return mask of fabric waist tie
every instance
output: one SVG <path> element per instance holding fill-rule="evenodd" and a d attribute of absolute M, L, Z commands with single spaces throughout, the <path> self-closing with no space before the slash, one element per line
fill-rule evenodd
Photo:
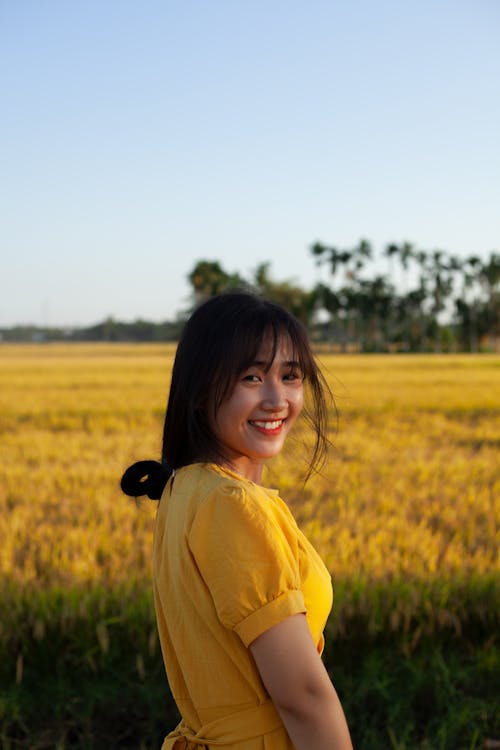
<path fill-rule="evenodd" d="M 165 738 L 161 750 L 200 750 L 200 747 L 230 745 L 269 733 L 284 727 L 279 715 L 271 700 L 263 704 L 219 718 L 205 725 L 195 733 L 182 722 Z"/>

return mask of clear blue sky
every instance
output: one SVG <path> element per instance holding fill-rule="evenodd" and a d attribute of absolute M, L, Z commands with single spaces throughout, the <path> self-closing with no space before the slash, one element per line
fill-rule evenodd
<path fill-rule="evenodd" d="M 171 318 L 188 303 L 187 274 L 198 259 L 219 260 L 226 269 L 248 275 L 260 261 L 269 261 L 275 279 L 294 278 L 304 286 L 313 285 L 319 274 L 307 249 L 315 240 L 346 248 L 366 236 L 380 252 L 387 242 L 409 240 L 420 248 L 486 256 L 500 246 L 500 6 L 497 0 L 349 0 L 134 0 L 4 0 L 0 5 L 0 244 L 1 266 L 0 327 L 21 323 L 85 326 L 111 315 L 123 320 Z"/>

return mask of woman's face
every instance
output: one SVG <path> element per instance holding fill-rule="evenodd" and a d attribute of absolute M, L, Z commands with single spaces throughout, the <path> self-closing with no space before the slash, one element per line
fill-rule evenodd
<path fill-rule="evenodd" d="M 274 359 L 271 364 L 272 344 L 271 338 L 266 338 L 259 349 L 256 359 L 238 378 L 231 394 L 220 405 L 213 424 L 214 433 L 222 445 L 226 459 L 224 465 L 254 482 L 260 483 L 264 461 L 280 453 L 287 436 L 301 411 L 303 404 L 303 376 L 298 363 L 294 362 L 291 344 L 286 338 L 279 339 Z"/>

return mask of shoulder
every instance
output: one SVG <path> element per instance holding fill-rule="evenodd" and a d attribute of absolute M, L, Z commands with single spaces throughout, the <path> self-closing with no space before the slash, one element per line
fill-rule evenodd
<path fill-rule="evenodd" d="M 279 497 L 277 492 L 260 486 L 214 464 L 206 463 L 197 463 L 179 469 L 175 475 L 172 491 L 172 496 L 168 502 L 173 512 L 183 514 L 189 534 L 193 528 L 201 529 L 209 526 L 213 529 L 243 527 L 253 527 L 255 532 L 264 530 L 266 535 L 275 533 L 279 530 L 288 537 L 295 536 L 298 531 L 294 518 L 286 505 Z"/>
<path fill-rule="evenodd" d="M 256 537 L 262 540 L 268 540 L 273 546 L 280 539 L 286 540 L 291 547 L 296 548 L 298 536 L 298 529 L 291 513 L 275 492 L 233 475 L 218 471 L 218 466 L 211 472 L 216 478 L 210 477 L 206 491 L 200 494 L 194 506 L 189 537 L 197 536 L 204 539 L 212 535 L 225 544 L 229 544 L 228 536 L 232 535 L 234 539 Z"/>
<path fill-rule="evenodd" d="M 200 505 L 211 497 L 218 496 L 238 498 L 246 495 L 246 489 L 244 481 L 225 473 L 214 464 L 204 463 L 196 463 L 183 467 L 176 471 L 173 483 L 173 490 L 176 494 L 189 495 L 195 498 L 197 504 Z"/>
<path fill-rule="evenodd" d="M 219 499 L 223 502 L 231 502 L 250 505 L 254 504 L 259 505 L 265 504 L 269 499 L 265 490 L 257 485 L 219 467 L 215 464 L 205 463 L 197 463 L 179 469 L 176 473 L 174 483 L 174 492 L 186 495 L 190 495 L 195 498 L 198 507 L 208 502 L 209 503 Z"/>

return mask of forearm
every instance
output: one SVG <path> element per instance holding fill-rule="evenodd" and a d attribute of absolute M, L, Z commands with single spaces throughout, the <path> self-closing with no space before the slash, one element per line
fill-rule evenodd
<path fill-rule="evenodd" d="M 346 719 L 335 689 L 331 686 L 330 690 L 321 695 L 311 695 L 304 699 L 300 708 L 296 709 L 277 708 L 296 750 L 352 750 L 352 745 Z"/>

